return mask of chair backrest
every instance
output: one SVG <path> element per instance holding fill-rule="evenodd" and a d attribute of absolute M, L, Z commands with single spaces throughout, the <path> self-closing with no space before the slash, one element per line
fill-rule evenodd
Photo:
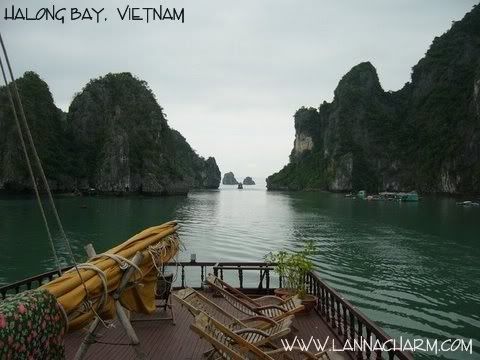
<path fill-rule="evenodd" d="M 155 295 L 156 299 L 163 300 L 167 301 L 171 293 L 172 286 L 173 280 L 173 274 L 171 273 L 159 273 L 158 275 Z"/>
<path fill-rule="evenodd" d="M 226 291 L 248 303 L 253 307 L 257 307 L 258 305 L 255 301 L 239 290 L 216 276 L 210 273 L 206 281 L 210 280 L 209 279 L 219 287 L 223 288 Z"/>
<path fill-rule="evenodd" d="M 191 288 L 187 288 L 174 292 L 173 297 L 188 309 L 192 314 L 194 316 L 198 315 L 200 312 L 204 312 L 218 321 L 223 321 L 228 320 L 228 322 L 235 322 L 242 323 L 231 314 L 223 309 L 212 301 L 195 290 Z"/>
<path fill-rule="evenodd" d="M 209 274 L 207 278 L 207 283 L 216 291 L 223 296 L 226 301 L 232 306 L 243 313 L 247 315 L 253 316 L 258 314 L 257 308 L 258 306 L 253 300 L 249 298 L 238 290 L 232 287 L 217 277 L 211 274 Z"/>
<path fill-rule="evenodd" d="M 195 318 L 195 322 L 191 325 L 191 329 L 207 341 L 226 359 L 243 360 L 252 358 L 264 360 L 273 360 L 273 358 L 266 354 L 257 347 L 219 322 L 204 313 L 199 313 Z"/>

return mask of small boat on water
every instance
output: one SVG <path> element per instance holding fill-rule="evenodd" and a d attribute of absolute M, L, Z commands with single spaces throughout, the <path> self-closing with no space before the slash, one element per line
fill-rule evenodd
<path fill-rule="evenodd" d="M 457 202 L 458 207 L 459 206 L 468 207 L 476 207 L 480 206 L 480 203 L 478 202 L 471 201 L 467 200 L 469 201 Z"/>
<path fill-rule="evenodd" d="M 238 183 L 238 189 L 243 189 L 243 184 L 242 183 Z"/>
<path fill-rule="evenodd" d="M 413 192 L 405 193 L 398 193 L 397 198 L 399 199 L 397 200 L 408 202 L 417 202 L 419 201 L 419 197 L 417 192 L 415 191 L 411 191 Z"/>

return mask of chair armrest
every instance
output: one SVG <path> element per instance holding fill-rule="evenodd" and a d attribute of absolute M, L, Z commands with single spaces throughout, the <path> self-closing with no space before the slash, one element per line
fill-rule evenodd
<path fill-rule="evenodd" d="M 255 298 L 254 301 L 260 304 L 266 304 L 264 305 L 271 304 L 282 304 L 286 301 L 285 300 L 279 297 L 272 295 L 268 295 L 257 298 Z"/>
<path fill-rule="evenodd" d="M 266 305 L 264 306 L 260 306 L 255 309 L 257 311 L 272 309 L 276 309 L 285 313 L 287 312 L 287 310 L 279 306 L 275 305 Z"/>
<path fill-rule="evenodd" d="M 260 315 L 258 316 L 254 316 L 242 319 L 241 321 L 245 323 L 256 321 L 262 321 L 267 323 L 271 325 L 276 325 L 279 323 L 274 320 L 270 318 L 264 316 L 260 316 Z"/>
<path fill-rule="evenodd" d="M 252 333 L 254 333 L 264 337 L 264 338 L 268 338 L 269 336 L 270 335 L 261 330 L 252 328 L 242 328 L 244 329 L 234 330 L 235 334 L 240 335 Z"/>

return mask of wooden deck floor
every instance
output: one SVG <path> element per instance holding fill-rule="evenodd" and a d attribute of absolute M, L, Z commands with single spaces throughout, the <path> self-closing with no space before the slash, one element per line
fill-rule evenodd
<path fill-rule="evenodd" d="M 207 342 L 201 339 L 189 329 L 193 319 L 192 315 L 185 309 L 180 306 L 177 302 L 173 301 L 176 320 L 176 326 L 170 321 L 149 321 L 133 322 L 133 326 L 141 342 L 141 349 L 146 355 L 148 359 L 184 360 L 191 359 L 202 359 L 202 354 L 210 348 Z M 114 323 L 115 328 L 102 329 L 103 336 L 98 340 L 104 343 L 92 344 L 85 359 L 99 359 L 104 360 L 113 359 L 118 360 L 135 359 L 133 348 L 126 345 L 117 345 L 127 343 L 128 339 L 119 325 Z M 334 334 L 313 310 L 309 315 L 300 315 L 295 317 L 294 326 L 297 330 L 286 337 L 292 339 L 295 335 L 307 341 L 313 336 L 322 340 L 335 338 Z M 84 336 L 85 331 L 79 331 L 68 334 L 65 341 L 66 345 L 67 359 L 72 359 Z M 350 359 L 349 355 L 336 352 L 331 359 Z M 216 303 L 222 304 L 223 300 L 215 298 Z M 159 316 L 164 312 L 160 311 Z"/>

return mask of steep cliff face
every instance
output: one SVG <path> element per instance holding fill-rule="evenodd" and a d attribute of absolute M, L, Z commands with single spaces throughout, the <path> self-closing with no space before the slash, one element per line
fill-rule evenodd
<path fill-rule="evenodd" d="M 158 194 L 185 193 L 191 188 L 219 187 L 219 171 L 214 159 L 206 161 L 195 153 L 182 135 L 168 126 L 162 109 L 156 101 L 153 94 L 145 82 L 137 79 L 129 73 L 107 75 L 91 81 L 74 99 L 69 109 L 67 120 L 67 125 L 78 151 L 78 177 L 80 187 L 89 186 L 103 192 L 138 192 Z"/>
<path fill-rule="evenodd" d="M 285 189 L 293 190 L 315 188 L 342 191 L 365 189 L 370 191 L 391 190 L 456 193 L 480 192 L 480 118 L 479 114 L 480 42 L 480 6 L 476 6 L 462 21 L 455 23 L 449 31 L 434 41 L 423 59 L 413 68 L 412 81 L 396 92 L 386 92 L 382 89 L 375 68 L 368 62 L 357 65 L 341 79 L 335 91 L 333 103 L 324 103 L 318 108 L 301 108 L 295 115 L 296 136 L 289 164 L 280 171 L 267 179 L 267 187 L 272 190 Z"/>
<path fill-rule="evenodd" d="M 69 174 L 72 168 L 68 155 L 68 140 L 64 136 L 64 113 L 54 105 L 52 96 L 46 83 L 36 74 L 32 72 L 27 72 L 21 78 L 17 79 L 17 84 L 32 135 L 36 144 L 37 151 L 45 169 L 51 176 L 49 177 L 50 185 L 54 190 L 61 190 L 72 186 L 73 180 Z M 21 147 L 8 96 L 5 87 L 0 87 L 0 190 L 15 191 L 27 191 L 33 188 L 28 172 L 24 155 Z M 29 156 L 33 159 L 31 151 Z"/>
<path fill-rule="evenodd" d="M 214 158 L 204 159 L 196 154 L 181 134 L 169 127 L 162 110 L 145 82 L 137 79 L 128 73 L 112 74 L 90 81 L 81 92 L 76 95 L 66 115 L 55 107 L 47 85 L 35 73 L 27 73 L 18 82 L 25 109 L 40 156 L 53 189 L 60 191 L 83 190 L 94 188 L 99 192 L 114 193 L 139 192 L 153 194 L 167 194 L 184 193 L 193 188 L 218 188 L 220 181 L 220 172 Z M 11 191 L 28 190 L 32 188 L 21 151 L 5 89 L 1 88 L 0 95 L 0 189 Z"/>
<path fill-rule="evenodd" d="M 221 173 L 214 157 L 210 157 L 204 162 L 205 166 L 203 172 L 201 172 L 201 181 L 198 187 L 202 188 L 213 189 L 218 189 L 221 179 Z"/>

